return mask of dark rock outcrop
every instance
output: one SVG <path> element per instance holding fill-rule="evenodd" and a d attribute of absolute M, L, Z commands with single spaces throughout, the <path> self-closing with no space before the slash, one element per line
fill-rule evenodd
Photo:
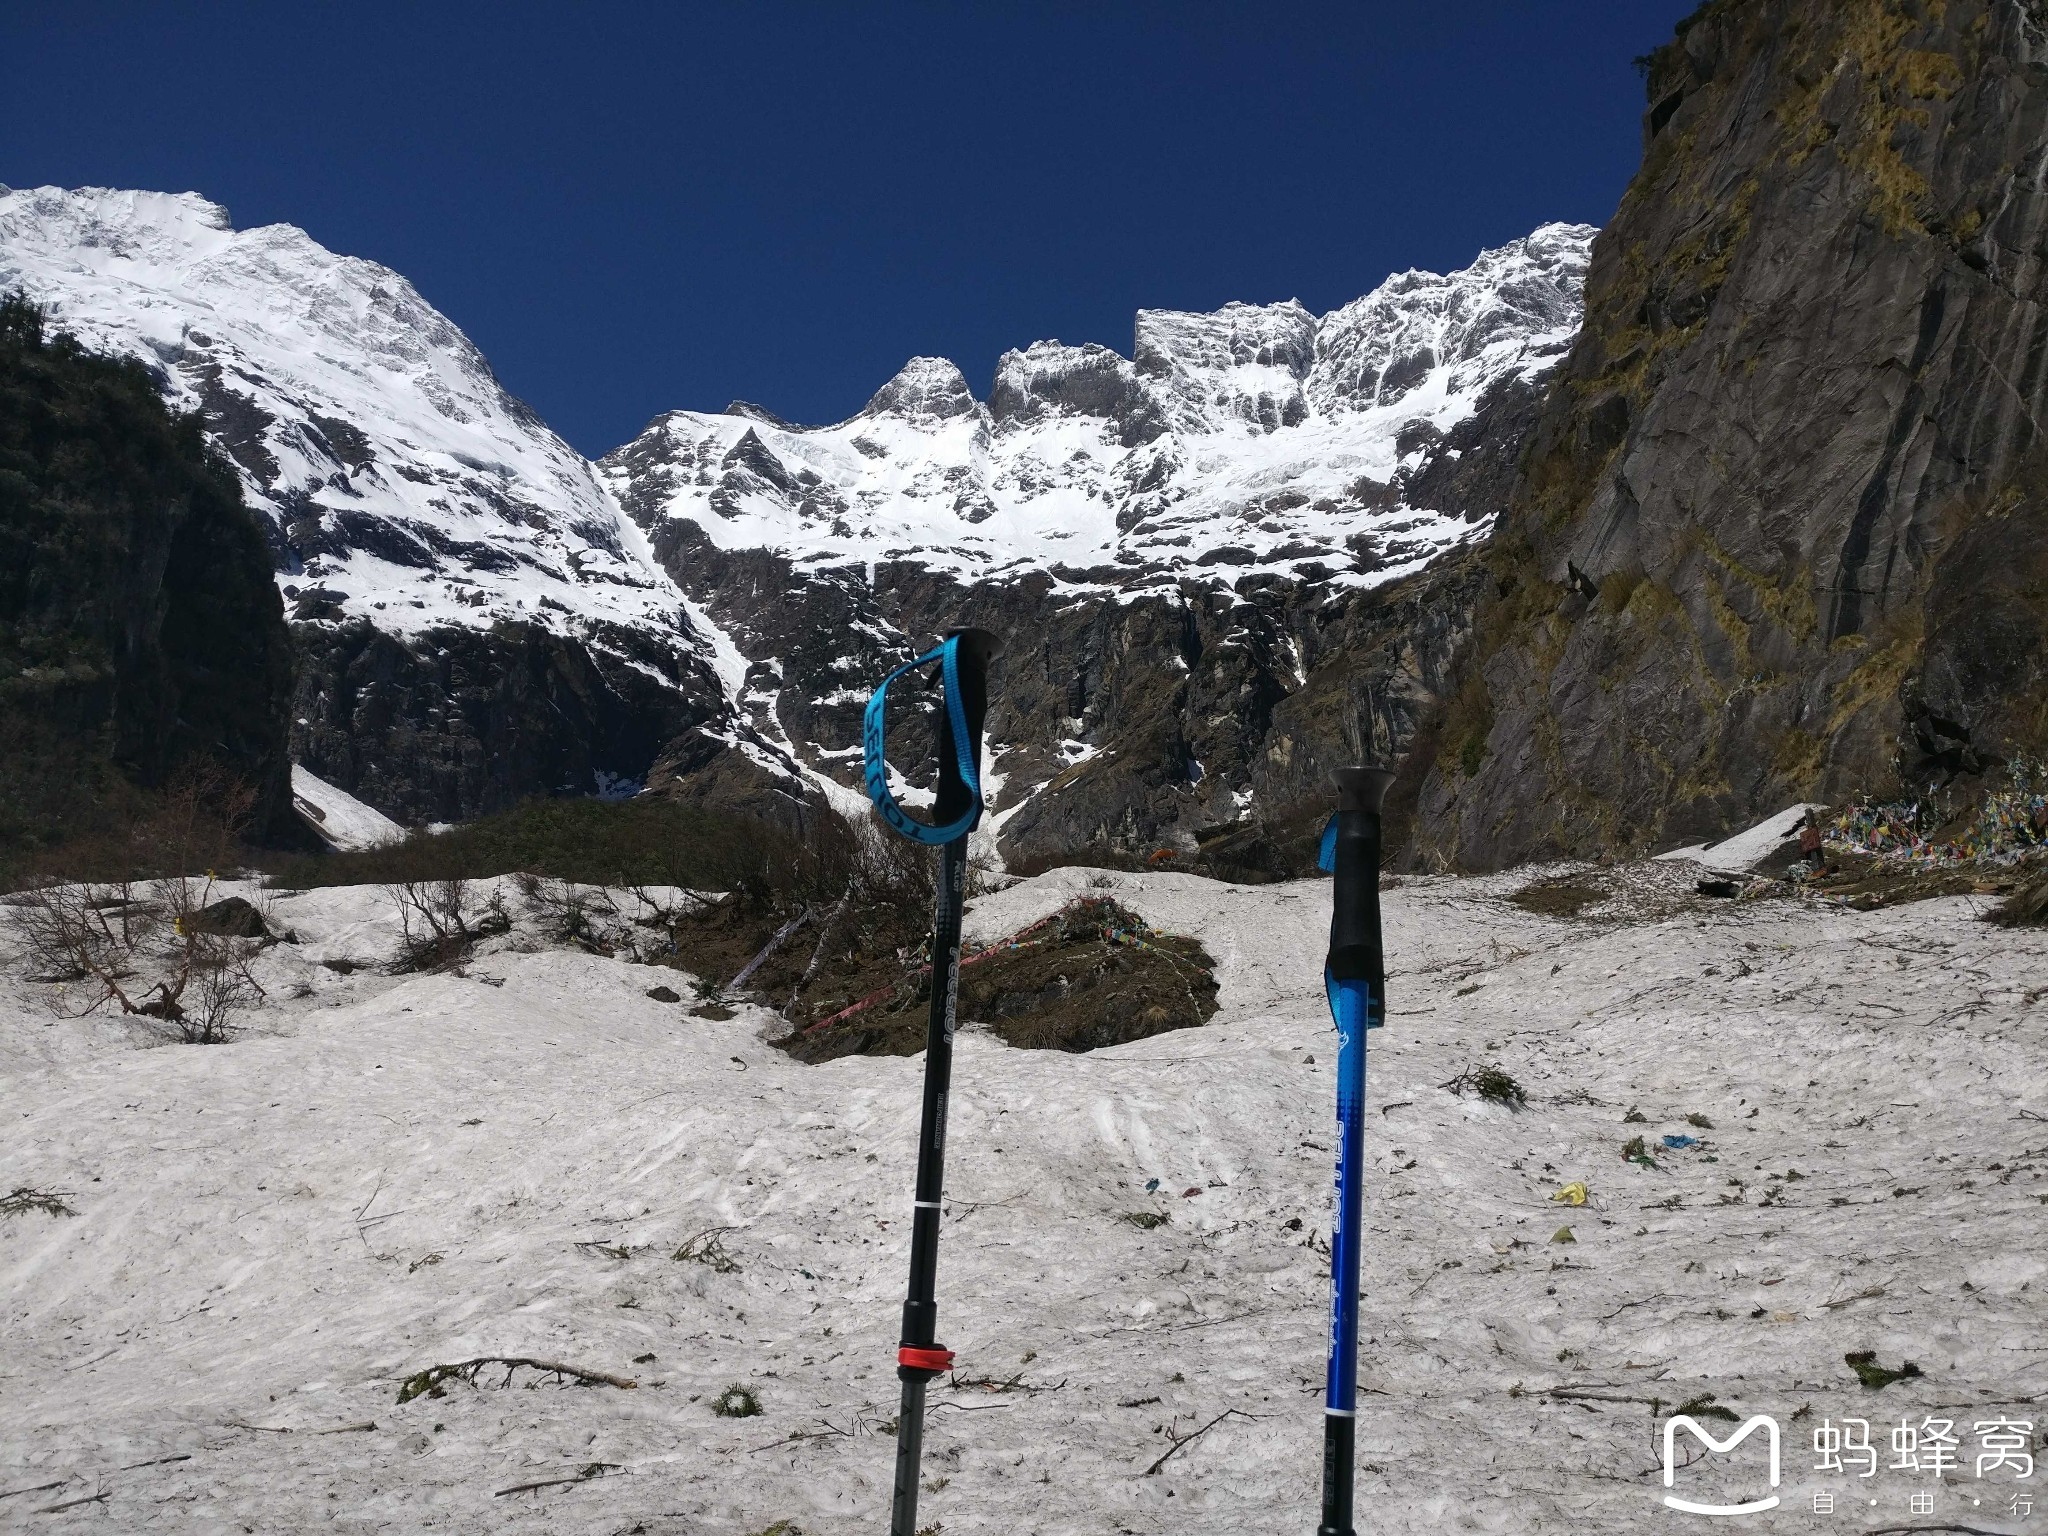
<path fill-rule="evenodd" d="M 1371 592 L 1260 576 L 1230 588 L 1187 581 L 1168 592 L 1075 591 L 1046 574 L 966 585 L 908 563 L 796 572 L 784 558 L 759 551 L 724 553 L 669 524 L 663 552 L 747 653 L 768 658 L 751 669 L 741 712 L 789 753 L 851 785 L 857 781 L 862 709 L 874 679 L 950 626 L 982 625 L 1006 639 L 992 676 L 988 758 L 1002 786 L 994 801 L 1004 856 L 1021 866 L 1085 855 L 1148 856 L 1164 848 L 1250 874 L 1295 871 L 1309 855 L 1302 832 L 1326 814 L 1328 771 L 1367 752 L 1402 751 L 1450 682 L 1481 574 L 1477 555 L 1460 555 Z M 920 709 L 891 726 L 891 755 L 922 783 L 932 749 Z M 668 767 L 674 779 L 736 772 L 736 753 L 710 754 Z"/>
<path fill-rule="evenodd" d="M 469 819 L 537 795 L 610 793 L 647 782 L 663 749 L 690 730 L 724 715 L 717 683 L 694 657 L 652 643 L 635 631 L 615 631 L 593 644 L 531 624 L 498 623 L 486 631 L 445 627 L 403 638 L 359 620 L 294 624 L 300 663 L 292 733 L 293 756 L 316 774 L 408 824 Z"/>
<path fill-rule="evenodd" d="M 1946 782 L 2048 746 L 2043 653 L 2048 637 L 2048 462 L 2040 425 L 2048 398 L 2048 193 L 2033 172 L 2048 149 L 2048 18 L 2009 0 L 1713 0 L 1650 60 L 1644 165 L 1594 249 L 1582 335 L 1554 382 L 1494 545 L 1467 676 L 1407 779 L 1420 804 L 1418 857 L 1470 865 L 1693 841 L 1794 801 Z"/>
<path fill-rule="evenodd" d="M 230 896 L 201 908 L 184 919 L 184 932 L 194 934 L 269 940 L 274 937 L 260 910 L 244 897 Z"/>
<path fill-rule="evenodd" d="M 1166 419 L 1144 384 L 1135 365 L 1112 349 L 1098 344 L 1066 346 L 1056 342 L 1039 342 L 1024 350 L 1006 352 L 999 361 L 989 400 L 989 415 L 997 427 L 1011 422 L 1028 423 L 1059 415 L 1097 416 L 1115 422 L 1120 444 L 1131 448 L 1155 440 L 1167 430 Z"/>
<path fill-rule="evenodd" d="M 261 527 L 242 501 L 234 476 L 210 455 L 197 421 L 167 411 L 148 372 L 135 363 L 89 354 L 64 337 L 46 338 L 40 311 L 20 300 L 0 300 L 0 844 L 16 849 L 99 833 L 126 785 L 155 789 L 204 758 L 255 791 L 253 829 L 259 836 L 288 823 L 286 734 L 291 649 Z"/>

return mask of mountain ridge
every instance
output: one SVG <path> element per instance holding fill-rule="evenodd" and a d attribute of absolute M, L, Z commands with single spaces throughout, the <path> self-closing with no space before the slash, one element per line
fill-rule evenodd
<path fill-rule="evenodd" d="M 721 549 L 767 548 L 805 562 L 922 557 L 962 578 L 1116 566 L 1173 576 L 1209 563 L 1289 575 L 1318 562 L 1341 584 L 1359 570 L 1348 543 L 1403 521 L 1409 558 L 1379 563 L 1387 581 L 1471 534 L 1399 501 L 1397 482 L 1501 380 L 1538 377 L 1557 362 L 1578 326 L 1577 292 L 1593 230 L 1549 224 L 1449 275 L 1407 272 L 1320 318 L 1296 302 L 1228 305 L 1209 313 L 1140 309 L 1130 358 L 1102 345 L 1042 340 L 1001 355 L 986 400 L 976 398 L 953 362 L 914 357 L 853 416 L 835 424 L 794 426 L 756 405 L 717 413 L 671 410 L 598 462 L 601 478 L 650 534 L 667 521 L 691 520 Z"/>
<path fill-rule="evenodd" d="M 300 657 L 290 750 L 316 774 L 410 823 L 463 819 L 534 793 L 583 792 L 643 777 L 658 739 L 730 718 L 714 670 L 714 646 L 689 616 L 689 604 L 579 456 L 499 383 L 480 351 L 402 276 L 374 262 L 334 254 L 288 223 L 237 231 L 224 208 L 196 194 L 44 188 L 0 193 L 0 289 L 21 288 L 86 347 L 139 359 L 174 409 L 197 411 L 214 443 L 232 462 L 269 542 Z"/>
<path fill-rule="evenodd" d="M 1298 304 L 1231 305 L 1205 315 L 1146 309 L 1133 320 L 1133 354 L 1044 340 L 1002 356 L 984 401 L 947 359 L 914 358 L 844 422 L 795 428 L 755 406 L 722 414 L 671 411 L 598 463 L 601 478 L 650 537 L 659 558 L 747 659 L 738 714 L 804 764 L 812 782 L 854 792 L 866 686 L 950 626 L 972 622 L 1012 638 L 995 675 L 990 718 L 993 831 L 1004 856 L 1028 865 L 1077 855 L 1179 859 L 1251 872 L 1292 867 L 1297 831 L 1330 768 L 1370 750 L 1398 756 L 1437 701 L 1468 634 L 1479 547 L 1502 506 L 1546 377 L 1577 328 L 1579 271 L 1593 231 L 1552 224 L 1449 275 L 1408 272 L 1320 319 Z M 917 733 L 899 737 L 915 764 Z"/>
<path fill-rule="evenodd" d="M 0 194 L 0 286 L 23 286 L 90 345 L 139 357 L 233 460 L 270 537 L 301 663 L 291 746 L 310 770 L 403 821 L 457 820 L 532 793 L 626 793 L 643 786 L 787 823 L 857 805 L 857 694 L 931 634 L 974 613 L 1013 637 L 992 772 L 1003 852 L 1027 859 L 1144 848 L 1192 858 L 1209 834 L 1262 822 L 1369 720 L 1385 751 L 1404 747 L 1463 639 L 1475 545 L 1489 528 L 1543 380 L 1575 335 L 1590 228 L 1550 224 L 1450 275 L 1407 272 L 1320 318 L 1296 302 L 1136 314 L 1131 353 L 1044 340 L 1003 354 L 983 400 L 948 359 L 912 358 L 845 422 L 803 427 L 739 400 L 722 413 L 669 412 L 592 466 L 503 389 L 476 347 L 395 272 L 326 251 L 289 224 L 244 231 L 198 195 L 38 189 Z M 1358 644 L 1372 652 L 1358 677 L 1333 686 Z M 1341 699 L 1340 718 L 1311 719 L 1308 698 Z"/>

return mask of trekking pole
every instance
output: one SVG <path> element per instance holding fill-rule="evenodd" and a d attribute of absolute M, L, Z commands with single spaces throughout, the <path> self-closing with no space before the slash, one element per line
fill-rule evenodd
<path fill-rule="evenodd" d="M 912 1225 L 910 1271 L 898 1353 L 898 1374 L 901 1384 L 890 1536 L 915 1536 L 926 1388 L 929 1381 L 952 1367 L 953 1353 L 936 1342 L 936 1270 L 968 837 L 981 815 L 980 746 L 985 714 L 987 665 L 1000 649 L 996 636 L 983 629 L 955 629 L 933 650 L 889 674 L 870 699 L 864 721 L 865 784 L 870 798 L 890 829 L 918 843 L 941 847 L 931 954 L 931 989 Z M 940 662 L 944 694 L 936 710 L 939 775 L 933 826 L 912 820 L 888 790 L 883 709 L 889 685 L 908 672 L 935 661 Z"/>
<path fill-rule="evenodd" d="M 1316 1536 L 1355 1536 L 1353 1505 L 1359 1272 L 1362 1229 L 1366 1031 L 1383 1025 L 1386 999 L 1378 881 L 1382 839 L 1381 806 L 1393 773 L 1377 766 L 1338 769 L 1339 809 L 1326 830 L 1319 863 L 1334 876 L 1333 911 L 1325 975 L 1327 1000 L 1338 1032 L 1337 1093 L 1338 1145 L 1335 1175 L 1335 1213 L 1331 1235 L 1332 1289 L 1325 1418 L 1322 1522 Z"/>

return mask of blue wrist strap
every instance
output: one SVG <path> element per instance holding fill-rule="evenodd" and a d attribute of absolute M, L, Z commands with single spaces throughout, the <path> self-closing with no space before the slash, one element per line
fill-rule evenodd
<path fill-rule="evenodd" d="M 943 845 L 963 836 L 978 822 L 982 800 L 975 743 L 971 739 L 959 681 L 956 637 L 950 637 L 930 651 L 890 673 L 876 689 L 867 706 L 864 718 L 864 769 L 866 793 L 886 823 L 901 836 L 925 845 Z M 964 815 L 946 826 L 932 826 L 913 820 L 897 802 L 888 789 L 884 720 L 885 702 L 889 686 L 909 672 L 936 660 L 941 663 L 945 701 L 959 774 L 968 791 L 970 806 Z"/>

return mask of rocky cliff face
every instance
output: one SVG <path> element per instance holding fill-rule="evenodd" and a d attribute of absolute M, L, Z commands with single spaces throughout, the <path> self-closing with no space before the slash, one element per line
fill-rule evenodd
<path fill-rule="evenodd" d="M 1085 855 L 1205 854 L 1213 866 L 1250 874 L 1297 867 L 1308 853 L 1303 840 L 1325 817 L 1329 771 L 1362 755 L 1404 746 L 1454 675 L 1481 573 L 1474 555 L 1461 551 L 1383 587 L 1353 588 L 1273 576 L 1076 595 L 1045 573 L 970 582 L 905 561 L 803 570 L 780 552 L 726 552 L 672 527 L 658 547 L 703 588 L 711 615 L 755 661 L 735 695 L 779 762 L 801 766 L 809 785 L 859 815 L 858 781 L 862 714 L 873 681 L 909 655 L 908 645 L 959 624 L 988 627 L 1006 640 L 994 673 L 988 724 L 995 831 L 1002 855 L 1018 866 Z M 919 716 L 891 726 L 892 757 L 923 783 L 931 749 Z"/>
<path fill-rule="evenodd" d="M 861 709 L 876 677 L 953 624 L 980 623 L 1006 638 L 990 713 L 1001 851 L 1023 863 L 1084 852 L 1210 854 L 1243 869 L 1284 866 L 1332 767 L 1366 750 L 1401 751 L 1451 676 L 1480 578 L 1464 549 L 1483 536 L 1504 503 L 1544 378 L 1575 334 L 1588 230 L 1553 225 L 1452 275 L 1404 273 L 1361 300 L 1320 318 L 1295 303 L 1137 315 L 1132 354 L 1044 341 L 1002 357 L 985 405 L 950 362 L 916 358 L 849 422 L 806 429 L 737 403 L 722 415 L 672 412 L 599 464 L 603 480 L 652 540 L 657 556 L 743 655 L 738 712 L 779 760 L 800 762 L 812 787 L 856 808 Z M 899 739 L 914 761 L 915 726 Z"/>
<path fill-rule="evenodd" d="M 258 522 L 243 505 L 233 477 L 210 455 L 195 422 L 169 414 L 146 373 L 129 363 L 89 354 L 46 329 L 33 305 L 0 298 L 0 868 L 38 846 L 102 835 L 119 822 L 128 785 L 155 789 L 204 758 L 254 790 L 255 836 L 288 823 L 286 735 L 291 678 L 288 638 Z"/>
<path fill-rule="evenodd" d="M 1488 548 L 1489 577 L 1466 681 L 1409 778 L 1420 801 L 1419 857 L 1485 866 L 1542 854 L 1692 841 L 1794 800 L 1945 781 L 2048 746 L 2048 469 L 2040 426 L 2048 383 L 2047 195 L 2036 173 L 2048 148 L 2048 15 L 2020 0 L 1713 0 L 1650 63 L 1643 168 L 1593 250 L 1583 333 L 1555 380 L 1506 516 Z"/>
<path fill-rule="evenodd" d="M 225 210 L 192 194 L 45 188 L 0 193 L 0 292 L 21 288 L 90 349 L 139 360 L 173 408 L 197 412 L 214 444 L 234 465 L 269 545 L 300 650 L 292 752 L 322 777 L 407 820 L 456 820 L 534 793 L 588 792 L 648 774 L 663 732 L 727 719 L 710 641 L 691 622 L 682 596 L 593 477 L 589 465 L 502 387 L 475 346 L 396 272 L 327 251 L 291 225 L 235 230 Z"/>

